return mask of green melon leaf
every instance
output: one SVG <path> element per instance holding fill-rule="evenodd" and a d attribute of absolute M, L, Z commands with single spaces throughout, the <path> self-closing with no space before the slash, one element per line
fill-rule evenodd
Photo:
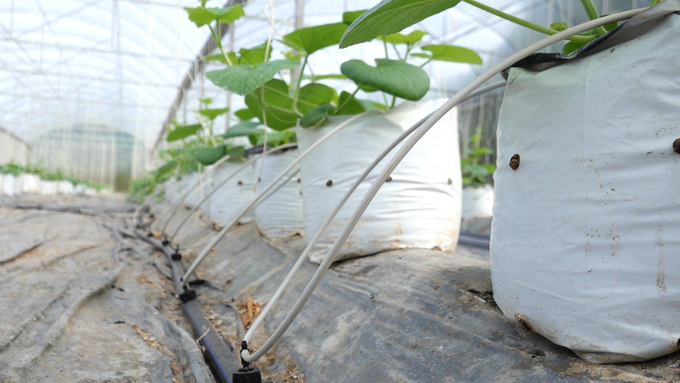
<path fill-rule="evenodd" d="M 265 60 L 266 47 L 266 43 L 264 43 L 250 49 L 242 48 L 239 50 L 240 58 L 237 64 L 259 64 L 271 59 L 272 49 L 269 50 L 268 55 Z"/>
<path fill-rule="evenodd" d="M 462 0 L 383 0 L 377 5 L 369 10 L 354 21 L 348 28 L 342 38 L 340 44 L 340 49 L 353 45 L 371 40 L 379 36 L 396 33 L 431 16 L 457 5 Z"/>
<path fill-rule="evenodd" d="M 426 59 L 430 59 L 433 57 L 430 55 L 425 53 L 421 53 L 417 52 L 419 53 L 411 53 L 410 55 L 414 57 L 424 58 Z"/>
<path fill-rule="evenodd" d="M 358 114 L 366 111 L 364 105 L 351 94 L 345 91 L 343 91 L 340 96 L 338 102 L 338 109 L 332 114 L 339 115 L 345 115 Z"/>
<path fill-rule="evenodd" d="M 384 59 L 375 59 L 377 66 L 373 67 L 360 60 L 349 60 L 341 65 L 341 72 L 358 84 L 368 85 L 378 89 L 389 94 L 402 98 L 415 101 L 421 99 L 429 90 L 430 81 L 426 72 L 422 69 L 416 66 L 400 61 Z"/>
<path fill-rule="evenodd" d="M 462 47 L 450 45 L 428 45 L 420 47 L 421 49 L 432 53 L 432 60 L 474 64 L 481 65 L 482 61 L 481 57 L 474 51 L 470 49 Z"/>
<path fill-rule="evenodd" d="M 384 41 L 391 44 L 403 44 L 412 45 L 420 41 L 420 40 L 428 33 L 420 30 L 416 30 L 406 35 L 400 33 L 396 33 L 384 36 L 378 36 L 378 40 Z"/>
<path fill-rule="evenodd" d="M 245 15 L 245 14 L 240 4 L 219 8 L 213 8 L 199 7 L 193 8 L 187 7 L 183 8 L 187 11 L 190 20 L 195 23 L 199 27 L 210 23 L 213 21 L 218 21 L 222 23 L 230 23 Z"/>
<path fill-rule="evenodd" d="M 273 78 L 275 74 L 284 69 L 290 69 L 299 65 L 299 61 L 291 60 L 275 60 L 255 65 L 250 64 L 242 65 L 237 65 L 219 70 L 211 71 L 206 73 L 206 77 L 219 87 L 240 95 L 247 95 Z"/>
<path fill-rule="evenodd" d="M 563 54 L 568 54 L 579 49 L 585 45 L 586 43 L 583 42 L 569 41 L 564 44 L 563 49 Z"/>
<path fill-rule="evenodd" d="M 314 83 L 310 83 L 301 88 L 299 93 L 297 107 L 298 111 L 303 114 L 321 104 L 327 104 L 331 102 L 336 92 L 334 89 L 322 84 Z"/>
<path fill-rule="evenodd" d="M 204 116 L 210 118 L 208 119 L 213 120 L 217 117 L 229 111 L 229 108 L 221 108 L 219 109 L 206 109 L 198 110 L 198 113 Z"/>
<path fill-rule="evenodd" d="M 305 75 L 304 74 L 303 79 L 309 79 L 313 81 L 317 81 L 325 79 L 337 79 L 344 80 L 348 78 L 345 75 L 341 74 L 326 74 L 324 75 L 315 75 L 313 76 L 309 75 Z"/>
<path fill-rule="evenodd" d="M 329 115 L 334 113 L 335 108 L 329 104 L 323 104 L 325 105 L 320 105 L 306 112 L 304 116 L 300 119 L 300 126 L 304 128 L 315 128 L 321 126 L 327 119 Z"/>
<path fill-rule="evenodd" d="M 195 157 L 197 161 L 204 165 L 210 165 L 214 163 L 223 157 L 226 153 L 226 145 L 221 145 L 215 148 L 204 148 L 199 150 L 195 153 Z"/>
<path fill-rule="evenodd" d="M 305 54 L 307 56 L 317 51 L 326 47 L 338 44 L 347 27 L 346 23 L 334 23 L 298 29 L 284 36 L 283 43 Z"/>
<path fill-rule="evenodd" d="M 292 110 L 293 101 L 288 92 L 288 86 L 284 81 L 277 79 L 273 79 L 264 84 L 264 99 L 262 96 L 262 90 L 258 89 L 246 95 L 245 102 L 251 112 L 264 124 L 264 118 L 266 115 L 266 126 L 276 130 L 283 130 L 295 126 L 297 122 L 297 116 Z"/>
<path fill-rule="evenodd" d="M 367 11 L 368 10 L 356 10 L 358 11 L 354 11 L 344 12 L 342 17 L 343 21 L 343 23 L 348 24 L 348 25 L 352 23 L 359 17 Z"/>
<path fill-rule="evenodd" d="M 196 132 L 203 127 L 199 124 L 195 124 L 197 125 L 178 126 L 173 130 L 168 133 L 166 140 L 168 142 L 179 140 L 190 136 L 196 134 Z"/>
<path fill-rule="evenodd" d="M 258 128 L 258 126 L 262 125 L 258 122 L 252 121 L 243 121 L 229 128 L 226 132 L 221 135 L 224 139 L 235 137 L 255 135 L 259 134 L 263 132 L 263 130 Z"/>
<path fill-rule="evenodd" d="M 246 121 L 250 120 L 256 116 L 248 109 L 246 108 L 243 109 L 241 109 L 234 112 L 234 115 L 242 121 Z"/>

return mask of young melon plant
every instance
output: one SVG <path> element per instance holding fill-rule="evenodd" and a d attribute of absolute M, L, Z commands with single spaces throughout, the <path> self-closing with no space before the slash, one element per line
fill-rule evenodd
<path fill-rule="evenodd" d="M 300 121 L 301 126 L 311 128 L 319 126 L 331 116 L 342 114 L 354 114 L 373 109 L 387 110 L 395 107 L 397 99 L 416 101 L 422 99 L 430 88 L 430 77 L 421 67 L 432 61 L 444 61 L 477 65 L 482 63 L 481 57 L 471 49 L 457 46 L 441 44 L 423 44 L 422 40 L 428 33 L 417 30 L 407 34 L 395 33 L 373 36 L 383 43 L 385 58 L 375 60 L 375 67 L 361 60 L 353 59 L 342 64 L 340 68 L 342 75 L 353 81 L 357 86 L 353 93 L 342 92 L 338 107 L 328 104 L 323 104 L 308 112 Z M 357 100 L 355 96 L 359 90 L 366 92 L 382 92 L 384 104 Z M 368 11 L 346 12 L 342 17 L 345 22 L 353 24 Z"/>
<path fill-rule="evenodd" d="M 357 18 L 347 30 L 342 39 L 339 47 L 343 48 L 371 40 L 379 36 L 396 33 L 429 17 L 456 6 L 461 3 L 465 3 L 527 28 L 550 35 L 555 34 L 568 28 L 567 22 L 556 22 L 547 27 L 513 16 L 475 0 L 384 0 Z M 568 38 L 568 42 L 564 45 L 563 53 L 567 54 L 578 49 L 593 40 L 605 34 L 617 26 L 617 22 L 601 27 L 595 28 L 588 31 Z M 588 17 L 592 20 L 600 17 L 594 5 L 592 0 L 580 0 Z M 651 5 L 657 4 L 660 0 L 652 0 Z"/>

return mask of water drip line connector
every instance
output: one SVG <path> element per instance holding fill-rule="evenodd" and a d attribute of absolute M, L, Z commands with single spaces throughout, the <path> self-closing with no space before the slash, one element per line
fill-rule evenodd
<path fill-rule="evenodd" d="M 171 256 L 171 260 L 174 261 L 181 261 L 181 255 L 179 252 L 179 245 L 177 245 L 176 244 L 175 251 Z"/>

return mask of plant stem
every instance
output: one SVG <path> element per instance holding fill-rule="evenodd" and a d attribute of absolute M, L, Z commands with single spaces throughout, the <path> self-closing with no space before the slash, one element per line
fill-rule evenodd
<path fill-rule="evenodd" d="M 545 27 L 511 15 L 473 0 L 461 0 L 473 6 L 488 12 L 497 16 L 525 27 L 548 35 L 553 35 L 559 32 L 558 31 Z M 595 37 L 581 36 L 576 35 L 566 39 L 571 41 L 584 42 L 592 41 Z"/>
<path fill-rule="evenodd" d="M 383 39 L 382 41 L 383 41 L 384 50 L 385 54 L 385 58 L 388 59 L 389 59 L 388 52 L 387 44 L 386 40 Z"/>
<path fill-rule="evenodd" d="M 352 93 L 350 97 L 349 97 L 336 109 L 335 114 L 337 115 L 349 102 L 356 94 L 360 89 L 360 87 L 357 87 L 355 91 Z"/>
<path fill-rule="evenodd" d="M 297 108 L 297 104 L 299 96 L 301 82 L 303 77 L 304 70 L 307 64 L 308 60 L 308 56 L 304 56 L 304 60 L 300 70 L 295 89 L 294 97 L 293 102 L 293 110 L 297 115 L 301 115 Z"/>
<path fill-rule="evenodd" d="M 432 58 L 429 59 L 421 65 L 420 64 L 421 69 L 423 67 L 432 61 Z"/>
<path fill-rule="evenodd" d="M 396 96 L 393 95 L 392 101 L 391 102 L 390 109 L 394 108 L 396 100 Z"/>
<path fill-rule="evenodd" d="M 225 58 L 229 67 L 233 66 L 227 54 L 224 50 L 221 42 L 221 38 L 216 32 L 214 28 L 209 24 L 208 23 L 209 28 L 218 48 Z M 219 22 L 216 22 L 217 29 L 219 29 Z"/>
<path fill-rule="evenodd" d="M 405 61 L 405 59 L 402 59 L 402 58 L 399 53 L 397 49 L 397 48 L 396 44 L 392 44 L 394 50 L 397 56 L 400 61 Z"/>
<path fill-rule="evenodd" d="M 600 17 L 592 0 L 580 0 L 586 13 L 590 20 L 594 20 Z M 602 35 L 607 33 L 606 29 L 602 26 L 598 27 L 593 30 L 596 31 L 596 35 Z"/>

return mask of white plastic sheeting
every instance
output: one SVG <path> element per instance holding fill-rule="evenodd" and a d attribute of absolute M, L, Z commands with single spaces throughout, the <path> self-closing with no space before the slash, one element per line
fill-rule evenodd
<path fill-rule="evenodd" d="M 4 174 L 3 176 L 2 174 L 3 182 L 3 194 L 8 196 L 12 196 L 16 193 L 14 193 L 15 189 L 16 178 L 14 175 L 10 174 Z"/>
<path fill-rule="evenodd" d="M 251 200 L 255 197 L 254 190 L 255 170 L 250 166 L 248 166 L 228 181 L 222 186 L 210 197 L 209 204 L 209 213 L 211 220 L 223 226 L 231 222 Z M 211 174 L 212 179 L 208 192 L 210 192 L 225 179 L 230 176 L 246 162 L 245 160 L 229 160 L 219 165 Z M 244 223 L 251 222 L 256 218 L 252 210 L 239 222 Z"/>
<path fill-rule="evenodd" d="M 280 184 L 287 181 L 291 174 L 300 168 L 296 166 L 293 170 L 281 179 L 272 190 L 279 189 L 255 208 L 255 216 L 258 229 L 263 235 L 271 239 L 286 238 L 297 234 L 304 235 L 303 213 L 300 183 L 298 182 L 299 176 L 294 177 L 284 185 L 279 188 Z M 264 165 L 256 191 L 258 194 L 268 185 L 287 167 L 298 157 L 298 149 L 291 149 L 269 154 L 264 159 Z M 256 175 L 258 174 L 262 163 L 262 158 L 254 162 L 254 170 Z"/>
<path fill-rule="evenodd" d="M 40 185 L 40 189 L 39 193 L 44 196 L 51 196 L 57 194 L 58 188 L 58 182 L 56 181 L 49 181 L 41 180 Z"/>
<path fill-rule="evenodd" d="M 480 186 L 469 186 L 463 188 L 462 197 L 462 216 L 463 222 L 471 219 L 491 217 L 493 214 L 494 189 L 489 185 L 482 185 Z"/>
<path fill-rule="evenodd" d="M 336 259 L 341 260 L 398 248 L 432 248 L 451 252 L 455 250 L 460 229 L 461 209 L 461 174 L 458 147 L 457 108 L 441 119 L 413 149 L 391 175 L 391 181 L 384 184 L 361 218 Z M 332 211 L 366 167 L 397 137 L 419 120 L 443 104 L 445 100 L 429 100 L 417 102 L 405 102 L 384 115 L 367 115 L 346 127 L 325 142 L 302 161 L 302 191 L 304 206 L 305 229 L 309 238 L 313 237 Z M 310 255 L 311 261 L 320 263 L 353 212 L 390 157 L 389 154 L 355 191 L 318 242 L 316 248 Z M 330 125 L 317 129 L 296 129 L 301 151 L 322 137 L 346 118 L 333 118 Z"/>
<path fill-rule="evenodd" d="M 496 195 L 491 243 L 491 268 L 495 302 L 507 316 L 558 344 L 569 348 L 588 361 L 599 363 L 642 361 L 678 351 L 680 335 L 680 315 L 677 308 L 680 300 L 680 179 L 680 156 L 672 150 L 674 141 L 680 137 L 680 86 L 677 81 L 680 45 L 668 43 L 680 39 L 680 16 L 673 13 L 653 20 L 654 12 L 645 12 L 628 22 L 626 26 L 589 55 L 539 73 L 515 68 L 511 70 L 499 127 L 498 169 L 495 175 Z M 515 154 L 519 155 L 519 167 L 514 171 L 507 165 Z M 678 3 L 666 1 L 653 9 L 659 12 Z"/>
<path fill-rule="evenodd" d="M 15 193 L 18 194 L 22 193 L 29 194 L 37 194 L 39 190 L 40 178 L 39 176 L 32 174 L 20 174 L 19 179 L 20 188 L 18 189 L 19 193 Z"/>
<path fill-rule="evenodd" d="M 73 184 L 69 181 L 59 181 L 58 184 L 58 192 L 59 194 L 63 194 L 70 195 L 75 194 L 75 189 Z"/>
<path fill-rule="evenodd" d="M 184 202 L 185 206 L 192 208 L 198 205 L 198 204 L 204 197 L 209 190 L 209 184 L 210 178 L 204 174 L 192 173 L 182 177 L 182 189 L 186 192 L 192 190 L 187 196 Z M 204 202 L 203 209 L 207 211 L 208 207 Z M 196 186 L 197 182 L 199 186 Z"/>

